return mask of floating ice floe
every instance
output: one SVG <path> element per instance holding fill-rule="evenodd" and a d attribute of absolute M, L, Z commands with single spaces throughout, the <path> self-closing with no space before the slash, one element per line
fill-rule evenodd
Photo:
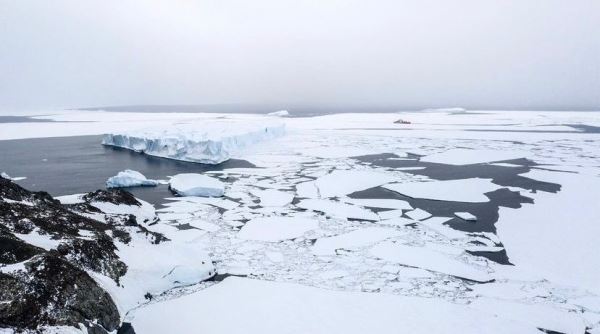
<path fill-rule="evenodd" d="M 380 208 L 389 209 L 393 209 L 412 210 L 412 207 L 407 201 L 395 199 L 364 199 L 344 198 L 343 201 L 348 203 L 365 207 Z"/>
<path fill-rule="evenodd" d="M 156 186 L 160 183 L 156 180 L 147 179 L 144 175 L 137 171 L 127 169 L 118 173 L 117 175 L 109 178 L 106 182 L 106 187 L 109 188 L 129 187 L 144 186 Z"/>
<path fill-rule="evenodd" d="M 359 229 L 351 232 L 331 237 L 319 238 L 315 243 L 312 249 L 312 252 L 317 255 L 335 255 L 337 249 L 341 249 L 350 250 L 371 245 L 391 237 L 396 237 L 404 234 L 404 233 L 391 228 L 372 227 L 370 228 Z"/>
<path fill-rule="evenodd" d="M 314 187 L 314 191 L 311 195 L 307 192 L 303 192 L 304 197 L 318 197 L 322 198 L 339 197 L 363 190 L 382 185 L 388 183 L 398 181 L 398 178 L 392 175 L 374 171 L 368 171 L 336 170 L 328 174 L 323 176 L 314 181 L 310 181 L 302 185 L 305 187 Z"/>
<path fill-rule="evenodd" d="M 266 190 L 253 190 L 252 194 L 260 198 L 260 205 L 266 207 L 280 207 L 285 206 L 291 203 L 294 197 L 293 193 L 290 193 L 272 189 L 268 189 Z"/>
<path fill-rule="evenodd" d="M 484 163 L 511 160 L 527 157 L 527 152 L 504 150 L 472 149 L 452 149 L 441 153 L 433 154 L 420 158 L 420 161 L 434 163 L 438 163 L 454 165 L 464 165 Z"/>
<path fill-rule="evenodd" d="M 402 217 L 396 217 L 394 218 L 381 220 L 375 223 L 382 225 L 397 226 L 404 226 L 406 225 L 418 223 L 418 221 L 416 220 L 411 219 Z"/>
<path fill-rule="evenodd" d="M 214 178 L 205 175 L 192 173 L 184 173 L 182 174 L 178 174 L 172 177 L 169 182 L 169 185 L 171 189 L 181 196 L 190 196 L 213 197 L 223 196 L 225 187 L 224 183 Z"/>
<path fill-rule="evenodd" d="M 409 197 L 434 200 L 462 202 L 476 203 L 489 202 L 489 198 L 484 194 L 502 188 L 491 182 L 491 179 L 475 178 L 466 179 L 437 181 L 437 180 L 422 182 L 414 182 L 387 184 L 382 187 L 399 193 Z"/>
<path fill-rule="evenodd" d="M 466 334 L 499 333 L 532 334 L 540 333 L 536 326 L 510 320 L 487 311 L 481 311 L 473 307 L 430 298 L 399 296 L 381 293 L 340 292 L 295 284 L 234 277 L 229 277 L 220 283 L 192 294 L 149 305 L 132 311 L 131 320 L 136 332 L 152 334 L 165 333 L 185 333 L 190 331 L 212 333 L 311 333 L 316 334 L 345 333 L 349 334 L 393 332 L 419 334 L 434 333 L 445 334 L 462 333 Z M 236 321 L 231 321 L 231 308 L 234 304 L 236 311 Z"/>
<path fill-rule="evenodd" d="M 319 226 L 318 221 L 314 219 L 295 217 L 289 217 L 271 216 L 252 219 L 245 224 L 239 232 L 237 236 L 241 239 L 250 240 L 271 241 L 272 242 L 296 238 L 311 230 L 317 229 Z"/>
<path fill-rule="evenodd" d="M 222 121 L 212 120 L 200 124 L 196 123 L 182 124 L 150 129 L 106 134 L 103 139 L 102 144 L 124 148 L 150 155 L 172 159 L 186 161 L 209 164 L 218 164 L 227 160 L 235 153 L 239 153 L 251 145 L 266 140 L 272 139 L 283 135 L 286 127 L 282 124 L 272 124 L 266 125 L 262 122 Z"/>
<path fill-rule="evenodd" d="M 468 212 L 455 212 L 454 214 L 458 217 L 466 221 L 470 221 L 473 222 L 477 220 L 477 217 L 474 215 Z"/>
<path fill-rule="evenodd" d="M 419 208 L 416 209 L 411 211 L 409 211 L 404 214 L 414 220 L 422 220 L 428 218 L 432 216 L 431 213 L 428 212 Z"/>
<path fill-rule="evenodd" d="M 423 247 L 411 246 L 390 242 L 384 242 L 375 246 L 371 250 L 371 254 L 386 261 L 397 263 L 408 266 L 420 268 L 478 282 L 488 282 L 493 279 L 488 273 L 482 270 L 476 269 L 472 266 L 439 252 Z"/>
<path fill-rule="evenodd" d="M 379 216 L 371 211 L 358 206 L 329 200 L 311 199 L 307 199 L 301 201 L 296 205 L 301 208 L 321 212 L 328 216 L 347 219 L 356 219 L 376 221 L 379 220 Z"/>
<path fill-rule="evenodd" d="M 169 202 L 164 204 L 167 208 L 158 209 L 157 212 L 171 212 L 175 211 L 188 212 L 192 212 L 198 208 L 198 204 L 205 204 L 224 209 L 229 210 L 238 207 L 240 204 L 231 200 L 223 198 L 209 197 L 205 197 L 187 196 L 185 197 L 174 197 L 166 198 L 164 199 L 175 202 Z"/>
<path fill-rule="evenodd" d="M 421 221 L 418 223 L 444 236 L 449 239 L 461 239 L 466 237 L 466 233 L 462 231 L 456 230 L 444 224 L 444 223 L 452 219 L 448 217 L 432 217 Z"/>
<path fill-rule="evenodd" d="M 504 167 L 508 167 L 513 168 L 524 167 L 521 165 L 513 164 L 509 163 L 493 163 L 489 165 Z"/>

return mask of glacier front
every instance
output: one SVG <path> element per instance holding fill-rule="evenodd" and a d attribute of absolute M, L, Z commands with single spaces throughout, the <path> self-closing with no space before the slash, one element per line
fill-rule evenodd
<path fill-rule="evenodd" d="M 252 144 L 282 136 L 285 132 L 285 125 L 281 123 L 270 123 L 246 121 L 217 120 L 209 121 L 204 120 L 203 122 L 193 122 L 165 127 L 159 127 L 133 131 L 109 133 L 104 135 L 102 142 L 103 145 L 119 147 L 154 156 L 184 161 L 208 164 L 218 164 L 230 159 L 232 155 L 243 150 Z"/>

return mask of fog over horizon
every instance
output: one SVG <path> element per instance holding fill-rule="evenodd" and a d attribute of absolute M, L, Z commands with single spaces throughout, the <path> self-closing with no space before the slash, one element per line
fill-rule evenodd
<path fill-rule="evenodd" d="M 183 105 L 238 104 L 279 106 L 373 106 L 403 109 L 459 106 L 474 109 L 600 110 L 600 1 L 596 0 L 454 0 L 372 1 L 360 0 L 300 1 L 282 0 L 219 0 L 94 0 L 88 1 L 66 0 L 0 0 L 0 110 L 36 108 L 74 108 L 129 105 Z"/>

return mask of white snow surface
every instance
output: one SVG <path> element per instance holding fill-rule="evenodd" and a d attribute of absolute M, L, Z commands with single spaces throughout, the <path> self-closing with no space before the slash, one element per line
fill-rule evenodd
<path fill-rule="evenodd" d="M 171 189 L 181 196 L 219 197 L 223 196 L 225 187 L 224 183 L 217 179 L 209 176 L 193 173 L 184 173 L 173 176 L 168 183 Z"/>
<path fill-rule="evenodd" d="M 460 261 L 452 258 L 447 255 L 423 247 L 415 246 L 410 246 L 402 244 L 390 242 L 384 242 L 376 246 L 371 250 L 371 254 L 387 261 L 438 272 L 479 282 L 487 282 L 493 279 L 486 271 L 479 270 Z"/>
<path fill-rule="evenodd" d="M 474 178 L 468 179 L 451 180 L 437 181 L 417 182 L 397 183 L 389 184 L 382 187 L 413 198 L 418 198 L 445 201 L 467 202 L 476 203 L 489 202 L 489 198 L 483 194 L 494 191 L 501 188 L 501 187 L 491 182 L 492 179 Z"/>
<path fill-rule="evenodd" d="M 180 124 L 168 127 L 162 127 L 126 132 L 117 132 L 106 134 L 103 139 L 102 144 L 124 148 L 154 156 L 178 160 L 209 164 L 218 164 L 227 160 L 234 154 L 242 151 L 253 144 L 278 137 L 284 134 L 286 127 L 282 124 L 263 125 L 259 123 L 224 121 L 211 121 L 198 124 L 196 123 Z"/>
<path fill-rule="evenodd" d="M 58 200 L 62 204 L 75 204 L 82 203 L 86 202 L 81 198 L 86 194 L 73 194 L 71 195 L 67 195 L 54 197 L 54 199 Z"/>
<path fill-rule="evenodd" d="M 524 204 L 521 209 L 500 208 L 499 220 L 496 224 L 498 236 L 502 241 L 512 262 L 533 275 L 561 283 L 585 288 L 600 294 L 600 265 L 598 265 L 598 254 L 600 254 L 600 244 L 597 239 L 600 234 L 600 212 L 598 204 L 600 197 L 600 177 L 561 172 L 537 170 L 533 173 L 522 174 L 523 176 L 541 179 L 545 181 L 561 184 L 561 191 L 555 194 L 540 191 L 526 194 L 534 199 L 535 204 Z"/>
<path fill-rule="evenodd" d="M 378 293 L 352 293 L 326 290 L 294 284 L 230 277 L 219 284 L 187 296 L 155 304 L 136 310 L 131 316 L 133 327 L 141 333 L 184 333 L 189 331 L 214 334 L 247 333 L 283 334 L 302 333 L 324 334 L 339 333 L 353 334 L 394 332 L 418 334 L 423 333 L 474 333 L 496 333 L 535 334 L 540 332 L 534 326 L 513 321 L 488 311 L 482 311 L 469 306 L 416 297 L 402 297 Z M 235 321 L 232 321 L 232 306 L 235 311 Z"/>
<path fill-rule="evenodd" d="M 317 229 L 319 225 L 317 220 L 297 217 L 284 217 L 272 216 L 270 217 L 266 217 L 256 218 L 249 221 L 244 225 L 238 234 L 239 238 L 248 240 L 271 241 L 271 242 L 278 241 L 300 237 L 306 232 L 312 230 Z"/>
<path fill-rule="evenodd" d="M 107 188 L 132 187 L 141 186 L 157 186 L 159 182 L 157 180 L 153 180 L 147 179 L 144 175 L 137 171 L 127 169 L 118 173 L 117 175 L 109 178 L 106 182 Z"/>

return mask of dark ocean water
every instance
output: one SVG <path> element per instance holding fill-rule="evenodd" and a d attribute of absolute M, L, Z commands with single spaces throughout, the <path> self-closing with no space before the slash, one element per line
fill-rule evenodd
<path fill-rule="evenodd" d="M 33 191 L 46 191 L 55 196 L 87 192 L 105 188 L 105 182 L 110 177 L 125 169 L 131 169 L 139 171 L 147 177 L 153 179 L 165 179 L 170 175 L 192 172 L 198 173 L 226 168 L 241 167 L 254 167 L 250 163 L 240 160 L 231 160 L 218 165 L 206 165 L 153 157 L 133 152 L 128 150 L 109 147 L 101 145 L 102 136 L 78 136 L 68 137 L 10 140 L 0 141 L 0 171 L 4 171 L 13 177 L 24 176 L 28 178 L 17 182 L 21 186 Z M 136 196 L 155 204 L 162 203 L 164 198 L 172 195 L 165 184 L 157 187 L 126 188 Z"/>

